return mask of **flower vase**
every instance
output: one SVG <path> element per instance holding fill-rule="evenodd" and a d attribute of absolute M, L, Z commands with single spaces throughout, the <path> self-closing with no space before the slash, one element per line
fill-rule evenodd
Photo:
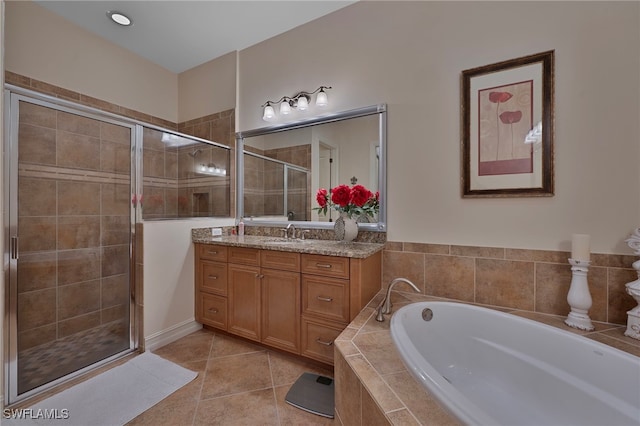
<path fill-rule="evenodd" d="M 340 213 L 340 217 L 336 220 L 334 224 L 334 228 L 336 240 L 344 242 L 350 242 L 356 239 L 358 232 L 358 225 L 355 218 L 351 218 L 345 213 Z"/>

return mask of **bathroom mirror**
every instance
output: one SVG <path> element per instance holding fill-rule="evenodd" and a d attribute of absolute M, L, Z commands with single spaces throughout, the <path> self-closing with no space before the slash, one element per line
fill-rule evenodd
<path fill-rule="evenodd" d="M 247 226 L 282 226 L 282 222 L 289 222 L 305 228 L 332 228 L 338 213 L 334 210 L 328 211 L 326 215 L 318 214 L 316 196 L 319 187 L 329 189 L 341 184 L 352 185 L 359 184 L 379 194 L 380 206 L 377 217 L 367 223 L 359 223 L 362 230 L 386 232 L 386 105 L 381 104 L 287 124 L 277 125 L 236 133 L 237 149 L 237 213 Z"/>

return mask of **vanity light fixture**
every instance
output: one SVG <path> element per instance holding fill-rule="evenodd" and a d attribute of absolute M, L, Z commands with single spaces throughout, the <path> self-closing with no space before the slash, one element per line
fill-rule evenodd
<path fill-rule="evenodd" d="M 122 12 L 114 11 L 107 11 L 107 13 L 106 13 L 110 20 L 111 20 L 119 25 L 124 26 L 131 26 L 133 23 L 131 19 L 123 13 Z"/>
<path fill-rule="evenodd" d="M 213 162 L 208 164 L 200 164 L 197 168 L 197 173 L 210 175 L 215 176 L 226 176 L 226 170 L 227 169 L 216 166 Z"/>
<path fill-rule="evenodd" d="M 276 117 L 274 106 L 279 105 L 279 115 L 287 115 L 291 113 L 292 109 L 296 109 L 302 111 L 309 109 L 309 103 L 311 100 L 312 95 L 317 94 L 316 96 L 315 105 L 322 108 L 328 104 L 328 98 L 325 90 L 333 88 L 329 86 L 320 86 L 319 88 L 312 92 L 301 91 L 292 97 L 284 96 L 277 101 L 267 101 L 262 105 L 263 111 L 263 120 L 270 121 Z"/>

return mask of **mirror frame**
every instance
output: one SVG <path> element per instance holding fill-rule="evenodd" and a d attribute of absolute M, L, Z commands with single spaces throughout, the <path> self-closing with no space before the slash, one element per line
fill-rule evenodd
<path fill-rule="evenodd" d="M 380 157 L 378 175 L 378 188 L 380 204 L 377 223 L 359 223 L 359 228 L 364 231 L 386 232 L 386 202 L 387 198 L 386 189 L 387 123 L 387 111 L 386 104 L 378 104 L 371 106 L 325 115 L 305 120 L 275 125 L 236 133 L 236 224 L 242 219 L 246 226 L 264 226 L 269 227 L 282 226 L 283 221 L 263 220 L 253 220 L 244 217 L 244 138 L 271 134 L 285 131 L 346 120 L 375 114 L 379 115 L 378 126 L 380 145 Z M 313 229 L 333 229 L 335 222 L 311 221 L 286 221 L 300 228 Z"/>

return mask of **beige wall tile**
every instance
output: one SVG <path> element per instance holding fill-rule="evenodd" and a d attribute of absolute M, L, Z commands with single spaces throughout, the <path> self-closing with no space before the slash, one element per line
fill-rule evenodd
<path fill-rule="evenodd" d="M 103 140 L 100 145 L 100 170 L 107 172 L 110 172 L 122 174 L 129 174 L 131 167 L 131 152 L 130 145 L 128 144 Z"/>
<path fill-rule="evenodd" d="M 362 425 L 362 420 L 361 409 L 362 405 L 361 398 L 361 386 L 360 382 L 355 374 L 349 366 L 346 360 L 336 350 L 336 355 L 334 368 L 335 376 L 335 405 L 336 411 L 345 425 Z"/>
<path fill-rule="evenodd" d="M 129 185 L 115 184 L 101 184 L 101 204 L 102 208 L 101 215 L 130 215 L 131 197 L 131 191 Z"/>
<path fill-rule="evenodd" d="M 125 244 L 129 244 L 131 237 L 131 231 L 130 216 L 101 216 L 101 240 L 100 244 L 104 246 Z"/>
<path fill-rule="evenodd" d="M 100 280 L 94 280 L 59 287 L 58 292 L 58 319 L 63 320 L 100 310 Z"/>
<path fill-rule="evenodd" d="M 18 330 L 19 332 L 55 323 L 56 319 L 56 308 L 55 303 L 51 303 L 56 297 L 56 289 L 46 289 L 24 293 L 18 295 Z"/>
<path fill-rule="evenodd" d="M 58 337 L 62 338 L 82 331 L 91 329 L 99 326 L 101 322 L 100 321 L 101 313 L 98 311 L 59 321 L 59 328 Z"/>
<path fill-rule="evenodd" d="M 366 383 L 366 386 L 363 390 L 362 394 L 363 398 L 363 413 L 365 410 L 364 400 L 365 394 L 371 399 L 371 395 L 380 406 L 379 411 L 384 412 L 404 408 L 401 402 L 382 379 L 377 371 L 361 356 L 350 357 L 350 367 L 357 375 L 361 383 Z M 363 424 L 369 425 L 365 422 L 363 414 Z"/>
<path fill-rule="evenodd" d="M 129 245 L 119 245 L 117 246 L 108 246 L 102 248 L 102 277 L 108 277 L 113 275 L 128 274 L 129 268 Z"/>
<path fill-rule="evenodd" d="M 534 264 L 530 262 L 524 262 L 489 259 L 476 259 L 476 302 L 478 303 L 508 307 L 527 310 L 533 310 L 534 280 L 533 270 Z"/>
<path fill-rule="evenodd" d="M 636 302 L 626 291 L 626 284 L 639 278 L 635 270 L 628 269 L 608 268 L 608 317 L 606 321 L 617 324 L 627 324 L 627 312 L 636 306 Z"/>
<path fill-rule="evenodd" d="M 21 123 L 19 126 L 19 137 L 20 142 L 19 157 L 19 162 L 23 163 L 47 165 L 56 165 L 56 131 L 53 129 L 35 126 Z"/>
<path fill-rule="evenodd" d="M 23 331 L 18 333 L 18 351 L 23 351 L 33 347 L 49 343 L 55 341 L 57 337 L 57 323 L 53 323 L 43 326 Z"/>
<path fill-rule="evenodd" d="M 100 237 L 101 233 L 99 216 L 62 216 L 58 218 L 58 249 L 61 250 L 96 247 L 100 245 Z"/>
<path fill-rule="evenodd" d="M 363 389 L 362 396 L 362 424 L 369 426 L 381 426 L 392 425 L 386 418 L 382 409 L 377 404 L 375 399 L 368 393 L 366 389 Z M 389 390 L 387 392 L 391 393 Z"/>
<path fill-rule="evenodd" d="M 21 253 L 17 265 L 17 289 L 18 293 L 51 288 L 56 286 L 56 276 L 57 256 L 54 250 L 49 252 L 41 252 L 30 254 Z"/>
<path fill-rule="evenodd" d="M 19 247 L 20 253 L 27 253 L 35 251 L 48 251 L 56 249 L 56 217 L 24 217 L 19 220 L 18 227 L 18 233 L 20 240 Z"/>
<path fill-rule="evenodd" d="M 463 246 L 451 245 L 451 254 L 453 255 L 475 257 L 482 258 L 505 259 L 505 248 L 485 247 Z"/>
<path fill-rule="evenodd" d="M 607 296 L 608 298 L 607 289 L 607 268 L 599 267 L 589 267 L 588 279 L 589 289 L 592 300 L 592 305 L 589 311 L 589 315 L 592 320 L 605 322 L 607 318 L 607 303 L 608 305 Z"/>
<path fill-rule="evenodd" d="M 570 264 L 559 264 L 537 263 L 536 268 L 535 310 L 539 312 L 558 315 L 565 315 L 569 312 L 570 308 L 567 302 L 567 296 L 570 286 L 572 274 Z"/>
<path fill-rule="evenodd" d="M 102 309 L 118 305 L 127 304 L 129 303 L 129 274 L 121 274 L 108 277 L 102 279 L 101 290 L 101 307 Z"/>
<path fill-rule="evenodd" d="M 89 248 L 91 249 L 70 250 L 58 252 L 58 286 L 62 285 L 88 281 L 100 278 L 100 248 Z"/>
<path fill-rule="evenodd" d="M 470 302 L 474 301 L 474 274 L 475 262 L 473 258 L 453 256 L 427 255 L 425 257 L 425 294 L 441 297 L 463 300 Z"/>
<path fill-rule="evenodd" d="M 21 123 L 30 124 L 41 127 L 46 127 L 54 129 L 56 128 L 56 110 L 24 101 L 19 101 L 19 115 Z"/>
<path fill-rule="evenodd" d="M 18 191 L 20 195 L 18 198 L 18 213 L 20 217 L 33 216 L 55 216 L 57 212 L 56 189 L 56 182 L 53 180 L 24 177 L 20 177 L 18 184 L 19 186 Z"/>
<path fill-rule="evenodd" d="M 389 282 L 395 278 L 401 277 L 406 278 L 413 282 L 423 293 L 424 291 L 424 255 L 420 253 L 396 252 L 386 250 L 383 254 L 383 274 L 382 279 L 383 283 Z"/>
<path fill-rule="evenodd" d="M 100 184 L 96 183 L 80 182 L 60 181 L 58 184 L 58 215 L 96 215 L 100 214 L 100 201 L 101 197 L 100 188 Z"/>
<path fill-rule="evenodd" d="M 93 170 L 100 170 L 100 139 L 91 137 L 85 135 L 59 131 L 57 134 L 57 144 L 56 149 L 57 165 L 63 167 Z"/>
<path fill-rule="evenodd" d="M 131 144 L 131 129 L 127 127 L 105 122 L 100 122 L 100 136 L 101 140 L 105 141 L 105 140 L 119 143 L 127 145 Z"/>
<path fill-rule="evenodd" d="M 568 265 L 568 258 L 570 257 L 570 253 L 557 251 L 536 250 L 518 249 L 511 249 L 507 248 L 505 251 L 505 258 L 511 260 L 534 261 L 538 262 L 557 263 Z"/>
<path fill-rule="evenodd" d="M 90 118 L 74 114 L 61 111 L 57 111 L 57 129 L 68 132 L 80 134 L 96 138 L 100 138 L 100 121 Z"/>
<path fill-rule="evenodd" d="M 411 243 L 405 242 L 403 245 L 403 251 L 408 252 L 413 252 L 433 254 L 441 254 L 446 255 L 450 254 L 450 245 L 435 244 L 415 243 Z"/>

